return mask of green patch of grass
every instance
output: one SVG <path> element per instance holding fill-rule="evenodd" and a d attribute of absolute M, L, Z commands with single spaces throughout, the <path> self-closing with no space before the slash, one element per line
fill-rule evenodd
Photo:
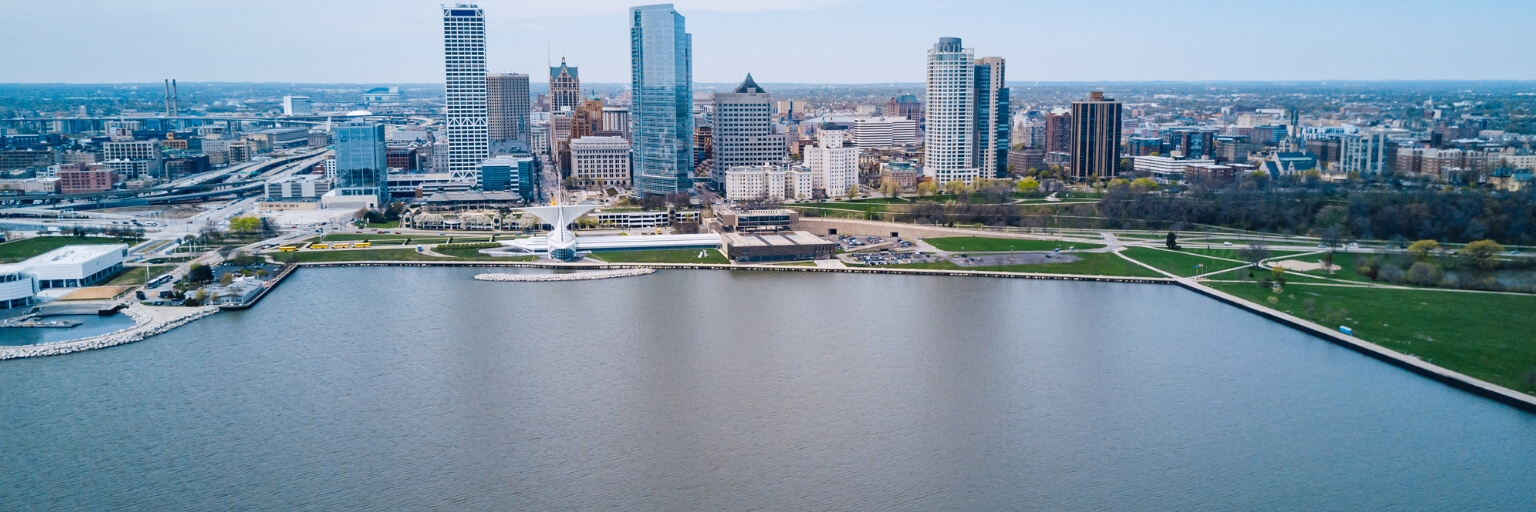
<path fill-rule="evenodd" d="M 328 234 L 309 238 L 306 241 L 314 243 L 335 242 L 340 241 L 344 242 L 351 241 L 382 241 L 393 240 L 400 241 L 411 237 L 407 235 L 399 235 L 344 233 Z"/>
<path fill-rule="evenodd" d="M 18 262 L 68 245 L 134 244 L 130 241 L 121 241 L 117 238 L 105 237 L 44 236 L 36 237 L 0 243 L 0 263 Z"/>
<path fill-rule="evenodd" d="M 1073 255 L 1081 259 L 1074 262 L 994 266 L 962 267 L 947 261 L 890 265 L 885 268 L 907 268 L 945 270 L 962 270 L 1054 274 L 1147 277 L 1165 277 L 1145 268 L 1110 253 L 1079 253 Z"/>
<path fill-rule="evenodd" d="M 385 249 L 379 250 L 364 249 L 360 250 L 334 250 L 306 251 L 275 256 L 280 261 L 287 261 L 290 257 L 295 258 L 300 262 L 342 262 L 365 261 L 453 261 L 455 258 L 444 258 L 418 253 L 413 249 Z"/>
<path fill-rule="evenodd" d="M 1333 328 L 1343 325 L 1351 328 L 1356 336 L 1396 351 L 1416 356 L 1437 365 L 1503 386 L 1533 394 L 1536 390 L 1519 380 L 1524 373 L 1536 367 L 1536 342 L 1529 335 L 1536 327 L 1536 316 L 1527 313 L 1536 310 L 1536 296 L 1352 287 L 1291 285 L 1276 293 L 1251 283 L 1211 283 L 1212 287 L 1267 307 L 1275 309 Z M 1336 315 L 1330 323 L 1329 313 L 1345 310 L 1348 314 Z"/>
<path fill-rule="evenodd" d="M 1129 247 L 1123 252 L 1126 256 L 1172 274 L 1184 277 L 1190 277 L 1201 274 L 1240 267 L 1246 264 L 1237 262 L 1216 259 L 1200 255 L 1165 250 L 1136 247 Z M 1195 265 L 1202 265 L 1198 270 Z"/>
<path fill-rule="evenodd" d="M 1232 249 L 1228 248 L 1218 249 L 1210 249 L 1185 247 L 1179 250 L 1188 253 L 1197 254 L 1219 258 L 1238 260 L 1243 260 L 1240 253 L 1240 249 Z M 1270 253 L 1270 257 L 1275 258 L 1282 258 L 1301 253 L 1293 251 L 1272 251 Z"/>
<path fill-rule="evenodd" d="M 693 263 L 716 264 L 730 264 L 729 260 L 716 249 L 705 250 L 706 256 L 702 258 L 697 257 L 700 251 L 696 249 L 684 249 L 682 250 L 653 250 L 601 252 L 592 254 L 593 258 L 612 263 Z"/>
<path fill-rule="evenodd" d="M 1012 239 L 976 237 L 946 237 L 942 238 L 931 238 L 923 240 L 939 250 L 954 252 L 993 252 L 1016 251 L 1047 251 L 1059 248 L 1066 249 L 1073 246 L 1079 249 L 1095 249 L 1105 247 L 1100 244 L 1043 240 Z"/>
<path fill-rule="evenodd" d="M 141 267 L 125 267 L 125 269 L 110 280 L 101 286 L 134 286 L 141 285 L 174 269 L 176 265 L 152 265 Z M 146 268 L 148 269 L 147 278 L 146 277 Z"/>
<path fill-rule="evenodd" d="M 1334 253 L 1333 263 L 1340 267 L 1337 271 L 1331 272 L 1321 269 L 1305 272 L 1287 271 L 1291 275 L 1300 274 L 1332 278 L 1349 281 L 1371 283 L 1375 281 L 1369 277 L 1356 272 L 1356 255 L 1351 253 Z M 1307 256 L 1288 259 L 1310 262 L 1320 262 L 1323 258 L 1324 254 L 1315 254 Z"/>

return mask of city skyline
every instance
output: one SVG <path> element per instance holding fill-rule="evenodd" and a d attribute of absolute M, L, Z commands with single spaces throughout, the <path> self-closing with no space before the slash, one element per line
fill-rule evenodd
<path fill-rule="evenodd" d="M 953 36 L 1017 62 L 1008 72 L 1013 81 L 1184 81 L 1536 79 L 1536 66 L 1520 52 L 1536 44 L 1536 36 L 1519 27 L 1519 20 L 1536 18 L 1536 4 L 1505 0 L 1468 1 L 1445 13 L 1429 2 L 1365 2 L 1235 6 L 1192 0 L 1146 6 L 1124 1 L 1100 1 L 1084 7 L 1032 2 L 898 2 L 877 10 L 871 1 L 801 1 L 746 5 L 718 2 L 675 2 L 677 10 L 692 19 L 699 83 L 732 83 L 751 72 L 763 83 L 876 83 L 921 81 L 921 53 L 936 37 Z M 237 27 L 200 23 L 195 15 L 209 13 L 208 6 L 184 1 L 159 2 L 152 6 L 88 1 L 67 4 L 21 3 L 0 7 L 7 19 L 74 19 L 72 37 L 60 38 L 26 26 L 0 35 L 0 42 L 14 49 L 13 64 L 0 71 L 0 82 L 144 83 L 175 75 L 183 81 L 339 83 L 431 83 L 441 76 L 441 27 L 431 22 L 436 3 L 401 0 L 360 6 L 350 2 L 303 4 L 281 0 L 259 6 L 219 6 L 220 19 L 244 19 Z M 487 13 L 487 57 L 490 72 L 527 72 L 566 57 L 592 83 L 624 83 L 628 58 L 624 11 L 639 2 L 604 1 L 555 6 L 517 2 L 480 2 Z M 122 32 L 112 26 L 177 23 L 151 44 L 123 44 Z M 1089 12 L 1103 17 L 1100 30 L 1082 31 L 1070 21 Z M 751 44 L 767 34 L 760 26 L 814 37 L 775 37 L 773 45 Z M 230 59 L 217 57 L 254 44 L 268 50 Z M 1432 35 L 1437 42 L 1404 52 L 1405 44 Z M 818 51 L 830 37 L 841 51 Z M 1179 57 L 1191 48 L 1199 48 L 1199 59 Z M 1150 46 L 1159 50 L 1139 57 L 1133 50 Z M 1087 64 L 1107 55 L 1109 65 Z M 78 65 L 50 65 L 67 58 Z M 583 38 L 567 37 L 578 26 Z M 165 59 L 166 51 L 184 58 Z"/>

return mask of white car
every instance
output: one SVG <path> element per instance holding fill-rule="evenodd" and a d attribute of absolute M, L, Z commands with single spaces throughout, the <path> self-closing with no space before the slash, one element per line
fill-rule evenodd
<path fill-rule="evenodd" d="M 1231 246 L 1234 245 L 1230 242 L 1223 242 L 1223 245 L 1226 246 Z"/>

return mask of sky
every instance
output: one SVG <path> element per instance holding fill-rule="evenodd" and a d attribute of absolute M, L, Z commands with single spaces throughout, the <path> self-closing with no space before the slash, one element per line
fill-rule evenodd
<path fill-rule="evenodd" d="M 1008 81 L 1403 80 L 1536 79 L 1536 0 L 1156 0 L 678 0 L 675 4 L 693 35 L 695 82 L 739 82 L 749 71 L 759 83 L 870 83 L 923 81 L 925 51 L 941 36 L 958 37 L 979 56 L 1005 57 Z M 8 21 L 0 36 L 0 82 L 127 83 L 175 78 L 181 81 L 332 83 L 442 83 L 441 1 L 417 0 L 0 0 L 0 19 Z M 543 78 L 543 66 L 564 56 L 587 83 L 629 81 L 628 0 L 485 0 L 478 3 L 487 13 L 487 58 L 490 72 L 522 72 Z"/>

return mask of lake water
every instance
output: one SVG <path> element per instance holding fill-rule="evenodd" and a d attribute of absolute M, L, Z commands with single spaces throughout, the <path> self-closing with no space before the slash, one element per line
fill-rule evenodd
<path fill-rule="evenodd" d="M 93 315 L 60 315 L 43 317 L 42 320 L 72 320 L 82 322 L 78 326 L 67 328 L 0 328 L 0 346 L 15 345 L 25 345 L 78 339 L 113 332 L 134 326 L 133 319 L 124 314 L 119 313 L 107 316 Z"/>
<path fill-rule="evenodd" d="M 39 510 L 571 510 L 1528 510 L 1536 506 L 1536 416 L 1439 384 L 1174 286 L 949 277 L 666 270 L 648 276 L 598 281 L 505 283 L 472 281 L 484 269 L 348 268 L 301 270 L 253 310 L 216 315 L 143 342 L 62 356 L 0 362 L 0 509 Z"/>

